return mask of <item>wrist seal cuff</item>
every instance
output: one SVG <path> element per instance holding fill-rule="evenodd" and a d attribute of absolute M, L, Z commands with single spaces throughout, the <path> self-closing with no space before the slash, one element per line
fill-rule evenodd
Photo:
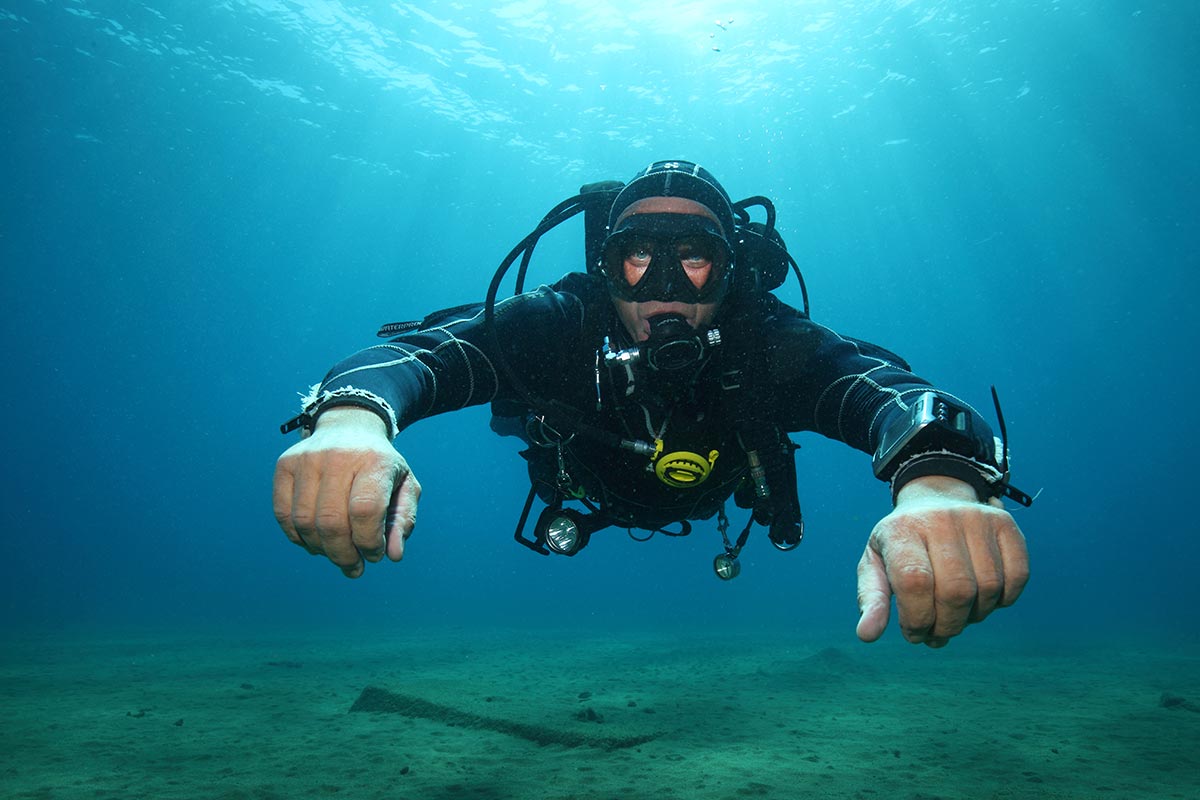
<path fill-rule="evenodd" d="M 368 391 L 347 386 L 332 390 L 320 391 L 319 386 L 315 386 L 308 396 L 302 399 L 303 411 L 300 418 L 301 425 L 307 433 L 311 433 L 320 414 L 331 408 L 349 406 L 362 408 L 378 415 L 385 423 L 389 440 L 398 435 L 398 426 L 396 414 L 389 404 L 382 398 Z"/>
<path fill-rule="evenodd" d="M 972 486 L 980 503 L 986 503 L 991 499 L 1005 495 L 1005 475 L 993 467 L 949 451 L 924 452 L 903 463 L 897 470 L 891 481 L 892 501 L 894 506 L 900 490 L 908 483 L 917 478 L 929 476 L 942 476 L 954 478 L 965 482 Z"/>

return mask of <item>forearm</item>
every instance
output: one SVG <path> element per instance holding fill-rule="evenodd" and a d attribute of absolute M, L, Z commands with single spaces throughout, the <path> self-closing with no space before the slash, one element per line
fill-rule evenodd
<path fill-rule="evenodd" d="M 460 307 L 428 316 L 418 329 L 382 344 L 358 352 L 336 365 L 304 399 L 301 424 L 307 428 L 328 409 L 352 405 L 372 411 L 384 421 L 391 437 L 421 418 L 514 395 L 516 390 L 506 379 L 501 360 L 519 365 L 534 383 L 561 370 L 563 349 L 573 340 L 572 331 L 579 329 L 565 324 L 572 313 L 578 318 L 577 298 L 544 288 L 498 304 L 493 337 L 487 329 L 482 305 Z"/>
<path fill-rule="evenodd" d="M 416 420 L 448 409 L 484 402 L 495 392 L 496 376 L 488 361 L 481 357 L 471 358 L 472 347 L 452 334 L 436 331 L 419 331 L 361 351 L 338 363 L 304 400 L 304 411 L 314 419 L 333 408 L 356 406 L 373 411 L 387 424 L 389 435 L 393 437 Z"/>
<path fill-rule="evenodd" d="M 785 329 L 789 334 L 774 353 L 770 370 L 777 378 L 777 394 L 786 404 L 779 414 L 790 430 L 811 430 L 867 453 L 874 453 L 882 433 L 896 417 L 903 414 L 909 401 L 932 388 L 929 382 L 913 373 L 901 357 L 885 349 L 857 339 L 843 336 L 827 328 L 805 320 L 791 322 Z"/>
<path fill-rule="evenodd" d="M 778 396 L 796 399 L 787 411 L 800 429 L 811 429 L 875 456 L 875 473 L 881 480 L 892 481 L 896 492 L 909 480 L 926 476 L 947 476 L 974 485 L 981 499 L 986 499 L 1002 488 L 1004 454 L 999 452 L 991 427 L 971 406 L 914 374 L 902 357 L 869 343 L 843 336 L 807 321 L 792 322 L 774 373 L 791 377 Z M 951 413 L 953 423 L 923 425 L 913 418 L 930 410 L 934 418 Z M 783 365 L 789 361 L 804 365 L 802 369 L 789 372 Z"/>

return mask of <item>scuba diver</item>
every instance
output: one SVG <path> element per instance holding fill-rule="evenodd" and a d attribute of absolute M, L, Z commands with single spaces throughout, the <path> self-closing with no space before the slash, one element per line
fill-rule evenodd
<path fill-rule="evenodd" d="M 388 340 L 339 362 L 303 399 L 301 413 L 282 427 L 304 435 L 278 459 L 274 484 L 275 517 L 291 542 L 331 560 L 350 578 L 361 576 L 365 561 L 400 560 L 414 526 L 421 485 L 391 441 L 419 418 L 490 402 L 494 431 L 522 438 L 531 486 L 513 533 L 517 542 L 540 555 L 575 556 L 603 531 L 625 529 L 637 540 L 657 534 L 688 535 L 694 521 L 715 519 L 722 545 L 712 565 L 717 577 L 730 581 L 741 571 L 738 556 L 757 524 L 781 551 L 798 547 L 804 532 L 790 433 L 813 431 L 872 455 L 874 475 L 890 484 L 894 508 L 871 532 L 858 567 L 859 637 L 872 642 L 885 631 L 894 594 L 901 631 L 907 640 L 940 648 L 967 626 L 1016 601 L 1029 576 L 1025 540 L 1000 498 L 1033 502 L 1009 482 L 1007 433 L 993 389 L 1001 437 L 968 403 L 914 375 L 904 359 L 876 345 L 839 334 L 811 320 L 801 273 L 775 226 L 775 206 L 763 196 L 735 202 L 711 173 L 690 161 L 657 161 L 628 181 L 590 184 L 551 211 L 499 266 L 484 302 L 439 311 L 418 322 L 392 323 L 379 331 Z M 571 272 L 552 285 L 522 290 L 537 240 L 557 224 L 584 214 L 586 272 Z M 792 272 L 802 284 L 803 308 L 792 308 L 772 294 Z M 498 288 L 519 259 L 515 295 L 501 299 Z M 766 222 L 751 221 L 751 208 L 764 209 Z M 544 507 L 530 526 L 535 499 Z"/>

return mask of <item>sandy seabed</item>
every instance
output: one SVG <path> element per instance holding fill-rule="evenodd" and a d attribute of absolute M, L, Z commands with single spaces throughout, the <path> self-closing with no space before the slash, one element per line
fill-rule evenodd
<path fill-rule="evenodd" d="M 870 800 L 953 798 L 1200 798 L 1200 648 L 1097 648 L 955 644 L 937 653 L 895 640 L 866 647 L 851 640 L 797 640 L 795 633 L 565 632 L 514 629 L 409 631 L 393 637 L 320 634 L 231 639 L 214 633 L 5 639 L 0 660 L 0 794 L 5 798 L 412 798 L 421 800 L 619 798 L 858 798 Z M 401 698 L 385 711 L 350 711 L 367 686 Z"/>

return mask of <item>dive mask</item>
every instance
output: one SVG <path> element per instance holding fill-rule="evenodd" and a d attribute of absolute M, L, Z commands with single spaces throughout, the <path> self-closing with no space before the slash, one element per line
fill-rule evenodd
<path fill-rule="evenodd" d="M 632 214 L 621 221 L 605 240 L 602 251 L 602 267 L 615 297 L 631 302 L 679 302 L 693 304 L 718 302 L 725 292 L 732 263 L 732 250 L 715 221 L 705 216 L 674 213 Z"/>

